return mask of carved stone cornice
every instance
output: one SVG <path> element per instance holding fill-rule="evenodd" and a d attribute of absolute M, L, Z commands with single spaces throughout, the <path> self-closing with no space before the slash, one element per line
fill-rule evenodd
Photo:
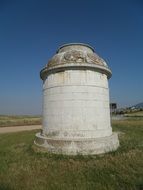
<path fill-rule="evenodd" d="M 108 78 L 110 78 L 112 74 L 111 75 L 111 71 L 108 67 L 105 61 L 101 58 L 94 52 L 93 48 L 85 44 L 77 44 L 73 43 L 75 44 L 68 44 L 61 47 L 59 49 L 55 55 L 51 58 L 45 68 L 41 70 L 40 75 L 43 80 L 47 74 L 58 71 L 62 70 L 71 69 L 87 69 L 96 70 L 103 73 L 107 75 Z"/>

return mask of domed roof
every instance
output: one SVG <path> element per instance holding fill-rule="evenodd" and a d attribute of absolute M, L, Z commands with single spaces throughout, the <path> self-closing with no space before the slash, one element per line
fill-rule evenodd
<path fill-rule="evenodd" d="M 110 78 L 111 74 L 111 72 L 107 65 L 105 61 L 95 53 L 93 48 L 90 46 L 86 44 L 78 43 L 74 43 L 70 44 L 66 44 L 60 47 L 55 55 L 51 58 L 46 66 L 41 72 L 41 77 L 43 80 L 43 74 L 49 70 L 50 71 L 53 69 L 59 68 L 70 67 L 82 67 L 80 68 L 87 67 L 96 68 L 103 71 L 107 74 L 108 78 Z"/>

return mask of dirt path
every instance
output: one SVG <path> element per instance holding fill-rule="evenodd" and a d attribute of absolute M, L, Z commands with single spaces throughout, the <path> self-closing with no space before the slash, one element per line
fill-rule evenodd
<path fill-rule="evenodd" d="M 5 133 L 17 132 L 24 131 L 28 131 L 37 129 L 41 129 L 41 125 L 30 125 L 28 126 L 21 126 L 7 127 L 1 127 L 0 130 L 0 134 Z"/>

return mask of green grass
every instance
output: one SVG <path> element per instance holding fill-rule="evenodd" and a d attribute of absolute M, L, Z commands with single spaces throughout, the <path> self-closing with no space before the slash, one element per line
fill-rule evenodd
<path fill-rule="evenodd" d="M 12 116 L 4 115 L 0 115 L 0 127 L 4 127 L 15 126 L 32 125 L 37 125 L 41 124 L 41 117 L 39 116 L 25 116 L 27 115 L 21 116 Z"/>
<path fill-rule="evenodd" d="M 113 121 L 114 131 L 119 131 L 120 147 L 117 151 L 102 155 L 94 156 L 69 156 L 57 155 L 46 153 L 37 153 L 33 151 L 32 147 L 36 131 L 15 133 L 13 134 L 6 134 L 0 135 L 0 190 L 97 190 L 143 190 L 143 120 L 133 121 L 135 120 L 125 120 L 123 121 Z"/>

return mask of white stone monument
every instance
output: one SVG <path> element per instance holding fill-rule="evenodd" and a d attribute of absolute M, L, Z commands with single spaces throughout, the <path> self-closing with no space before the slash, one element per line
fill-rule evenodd
<path fill-rule="evenodd" d="M 40 75 L 43 82 L 43 127 L 42 132 L 36 134 L 35 144 L 48 152 L 59 153 L 70 155 L 74 155 L 81 154 L 85 155 L 105 153 L 114 150 L 116 150 L 119 145 L 118 137 L 116 133 L 112 133 L 110 118 L 109 99 L 109 95 L 108 80 L 111 76 L 111 71 L 104 60 L 95 53 L 93 48 L 88 45 L 79 43 L 74 43 L 72 44 L 67 44 L 60 47 L 57 52 L 48 63 L 45 68 L 41 70 Z"/>

